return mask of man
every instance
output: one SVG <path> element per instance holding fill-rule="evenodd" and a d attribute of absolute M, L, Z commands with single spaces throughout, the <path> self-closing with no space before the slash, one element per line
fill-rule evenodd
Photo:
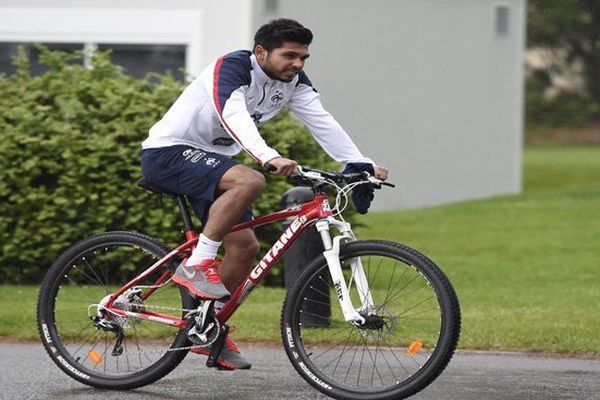
<path fill-rule="evenodd" d="M 363 156 L 346 133 L 321 104 L 317 93 L 303 70 L 312 38 L 312 32 L 294 20 L 278 19 L 263 26 L 256 32 L 254 51 L 238 51 L 225 55 L 207 67 L 183 92 L 160 121 L 150 129 L 149 136 L 142 144 L 142 172 L 147 179 L 171 191 L 187 195 L 203 224 L 203 231 L 191 256 L 183 261 L 174 274 L 173 280 L 201 298 L 219 300 L 226 300 L 248 273 L 259 250 L 259 243 L 252 229 L 228 233 L 233 225 L 253 218 L 249 207 L 265 187 L 266 182 L 262 174 L 235 162 L 230 157 L 244 150 L 260 164 L 268 163 L 276 168 L 275 174 L 287 176 L 297 171 L 298 162 L 282 157 L 261 138 L 257 126 L 273 118 L 285 105 L 307 125 L 322 148 L 334 159 L 345 164 L 348 171 L 366 170 L 380 179 L 387 179 L 387 171 Z M 216 364 L 225 369 L 250 368 L 251 364 L 242 357 L 233 341 L 228 339 Z M 363 189 L 353 192 L 353 198 L 360 212 L 366 213 L 373 194 Z M 226 251 L 222 262 L 215 259 L 221 244 Z M 209 350 L 203 348 L 191 351 L 201 354 L 209 354 Z M 224 304 L 216 301 L 215 308 Z"/>

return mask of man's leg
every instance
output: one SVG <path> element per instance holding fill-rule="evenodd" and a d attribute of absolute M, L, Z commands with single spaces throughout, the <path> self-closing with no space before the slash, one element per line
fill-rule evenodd
<path fill-rule="evenodd" d="M 214 299 L 224 299 L 230 296 L 227 286 L 235 287 L 238 280 L 237 276 L 243 274 L 245 267 L 240 274 L 233 268 L 224 267 L 225 276 L 235 276 L 232 282 L 223 283 L 217 270 L 219 263 L 215 258 L 223 240 L 230 230 L 242 217 L 247 211 L 250 205 L 259 195 L 265 186 L 266 182 L 262 174 L 242 165 L 236 164 L 225 171 L 214 189 L 219 194 L 210 207 L 207 220 L 197 245 L 189 258 L 184 261 L 176 271 L 173 278 L 175 282 L 186 287 L 192 293 L 203 298 Z M 245 239 L 243 244 L 238 238 L 248 237 L 246 236 L 236 236 L 233 240 L 242 246 L 256 247 Z M 235 258 L 242 257 L 245 253 L 242 248 L 241 252 L 232 250 Z"/>
<path fill-rule="evenodd" d="M 251 270 L 254 265 L 255 258 L 259 252 L 260 248 L 260 244 L 255 235 L 253 229 L 244 229 L 244 230 L 227 234 L 223 240 L 223 246 L 225 250 L 225 254 L 221 265 L 219 271 L 222 281 L 231 294 L 233 293 Z"/>
<path fill-rule="evenodd" d="M 260 194 L 264 189 L 266 185 L 266 181 L 263 175 L 245 166 L 238 164 L 229 169 L 222 177 L 218 185 L 218 189 L 221 194 L 216 199 L 211 206 L 209 212 L 209 216 L 203 231 L 204 235 L 214 241 L 222 241 L 229 231 L 242 217 L 252 203 Z"/>
<path fill-rule="evenodd" d="M 225 251 L 225 256 L 219 268 L 220 279 L 231 294 L 250 271 L 254 260 L 260 249 L 260 245 L 252 229 L 247 229 L 236 232 L 228 233 L 232 226 L 240 220 L 253 200 L 258 196 L 264 187 L 265 181 L 262 175 L 241 165 L 236 165 L 224 174 L 219 184 L 219 189 L 223 192 L 211 206 L 208 219 L 202 234 L 210 238 L 221 238 Z M 222 369 L 250 369 L 252 364 L 242 356 L 236 344 L 228 337 L 221 353 L 217 360 L 217 365 Z M 210 355 L 210 348 L 194 348 L 192 352 L 205 355 Z M 217 301 L 215 305 L 216 309 L 224 304 Z"/>

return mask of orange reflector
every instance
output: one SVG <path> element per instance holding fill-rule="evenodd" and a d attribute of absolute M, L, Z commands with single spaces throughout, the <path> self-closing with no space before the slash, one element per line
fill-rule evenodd
<path fill-rule="evenodd" d="M 413 356 L 417 354 L 422 349 L 423 345 L 423 341 L 419 340 L 415 340 L 407 347 L 406 352 L 409 356 Z"/>
<path fill-rule="evenodd" d="M 95 364 L 97 365 L 102 363 L 103 361 L 102 357 L 97 351 L 93 350 L 92 350 L 88 352 L 88 356 L 91 361 Z"/>

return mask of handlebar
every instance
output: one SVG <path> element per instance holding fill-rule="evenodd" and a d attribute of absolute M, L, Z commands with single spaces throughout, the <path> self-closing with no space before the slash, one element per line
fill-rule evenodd
<path fill-rule="evenodd" d="M 349 184 L 361 182 L 365 184 L 370 183 L 375 189 L 380 189 L 382 186 L 395 187 L 395 185 L 378 179 L 366 172 L 344 174 L 340 172 L 333 172 L 323 171 L 304 166 L 298 166 L 298 174 L 289 176 L 288 179 L 291 183 L 299 185 L 313 185 L 319 183 L 324 183 L 328 180 L 337 183 Z M 263 164 L 263 169 L 267 172 L 275 172 L 278 168 L 267 162 Z"/>

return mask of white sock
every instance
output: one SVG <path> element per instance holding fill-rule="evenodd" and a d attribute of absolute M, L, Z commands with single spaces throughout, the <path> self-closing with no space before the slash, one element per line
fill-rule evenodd
<path fill-rule="evenodd" d="M 196 265 L 206 259 L 215 259 L 222 242 L 221 241 L 217 242 L 212 240 L 201 234 L 198 240 L 197 245 L 192 252 L 192 254 L 186 263 L 186 266 Z"/>

